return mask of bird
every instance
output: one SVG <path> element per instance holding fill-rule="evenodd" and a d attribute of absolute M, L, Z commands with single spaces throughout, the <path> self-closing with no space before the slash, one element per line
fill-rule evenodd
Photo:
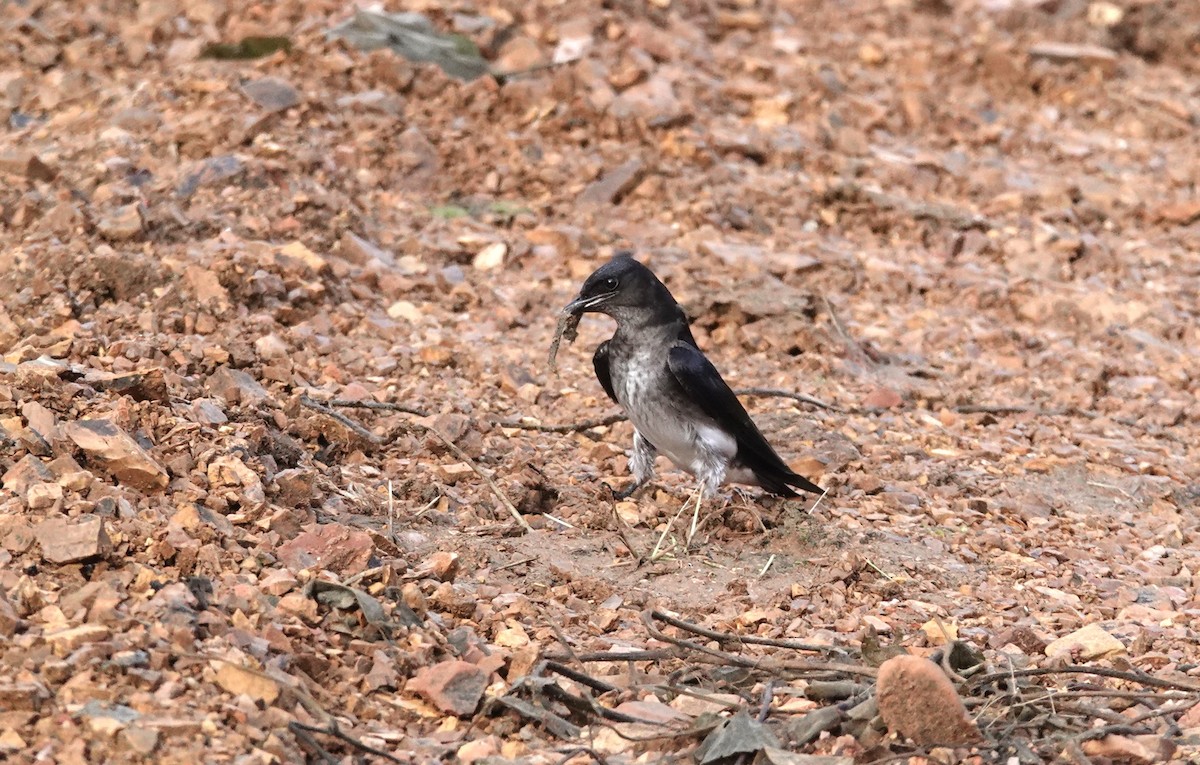
<path fill-rule="evenodd" d="M 619 251 L 585 280 L 577 297 L 561 310 L 563 314 L 581 318 L 585 313 L 602 313 L 617 321 L 614 335 L 597 347 L 592 358 L 596 376 L 605 393 L 622 408 L 634 427 L 633 446 L 629 464 L 634 481 L 627 489 L 613 493 L 620 499 L 627 498 L 655 477 L 655 455 L 664 454 L 674 465 L 698 478 L 694 515 L 687 539 L 689 544 L 696 529 L 700 506 L 705 494 L 711 496 L 726 482 L 757 486 L 780 497 L 800 497 L 793 488 L 824 496 L 825 490 L 789 467 L 767 441 L 731 388 L 695 341 L 686 314 L 662 281 L 629 251 Z"/>

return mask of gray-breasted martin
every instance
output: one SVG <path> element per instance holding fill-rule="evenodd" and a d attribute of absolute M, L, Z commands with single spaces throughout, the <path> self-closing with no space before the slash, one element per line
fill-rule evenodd
<path fill-rule="evenodd" d="M 780 496 L 797 497 L 792 487 L 820 495 L 825 490 L 790 469 L 765 439 L 741 403 L 694 341 L 686 315 L 664 284 L 629 252 L 621 252 L 586 278 L 578 297 L 562 310 L 577 317 L 587 312 L 602 312 L 617 321 L 614 337 L 598 345 L 593 358 L 596 375 L 608 396 L 621 406 L 635 427 L 631 468 L 635 483 L 617 495 L 625 498 L 653 478 L 655 453 L 663 453 L 678 467 L 694 475 L 700 483 L 696 514 L 704 493 L 713 494 L 722 483 L 731 482 L 755 485 Z M 695 531 L 695 514 L 689 539 Z"/>

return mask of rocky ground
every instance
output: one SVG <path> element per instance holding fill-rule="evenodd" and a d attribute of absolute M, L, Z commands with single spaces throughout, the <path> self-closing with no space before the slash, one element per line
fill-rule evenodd
<path fill-rule="evenodd" d="M 465 81 L 396 53 L 326 36 L 355 9 L 329 0 L 261 4 L 27 0 L 0 5 L 0 244 L 0 753 L 17 763 L 520 762 L 530 763 L 737 762 L 1156 762 L 1200 757 L 1199 565 L 1200 451 L 1200 7 L 1183 0 L 932 0 L 405 3 L 441 32 L 469 37 L 496 73 Z M 698 340 L 736 388 L 772 388 L 745 401 L 790 464 L 831 489 L 819 505 L 736 492 L 710 502 L 692 550 L 670 523 L 692 486 L 675 470 L 635 501 L 612 502 L 606 485 L 623 485 L 631 431 L 592 377 L 590 355 L 612 324 L 589 316 L 552 371 L 546 359 L 558 312 L 597 264 L 621 247 L 635 248 L 686 305 Z"/>

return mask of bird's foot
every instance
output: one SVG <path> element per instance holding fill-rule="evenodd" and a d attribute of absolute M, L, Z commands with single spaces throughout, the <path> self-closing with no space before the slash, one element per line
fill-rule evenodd
<path fill-rule="evenodd" d="M 621 501 L 633 496 L 636 492 L 646 485 L 647 482 L 635 482 L 624 489 L 620 490 L 616 490 L 606 484 L 605 485 L 609 490 L 614 500 Z"/>

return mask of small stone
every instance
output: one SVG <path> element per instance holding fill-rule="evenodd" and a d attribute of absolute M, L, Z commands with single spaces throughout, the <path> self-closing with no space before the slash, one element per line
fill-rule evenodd
<path fill-rule="evenodd" d="M 28 745 L 24 739 L 14 730 L 10 728 L 0 732 L 0 752 L 11 752 L 13 753 L 27 750 Z"/>
<path fill-rule="evenodd" d="M 503 45 L 495 62 L 494 67 L 497 71 L 506 73 L 523 71 L 531 69 L 545 63 L 545 56 L 537 42 L 528 36 L 519 35 L 510 39 Z"/>
<path fill-rule="evenodd" d="M 1176 746 L 1170 739 L 1161 736 L 1151 735 L 1123 736 L 1117 735 L 1109 735 L 1100 739 L 1090 740 L 1082 744 L 1083 753 L 1089 757 L 1103 758 L 1107 761 L 1143 765 L 1167 761 L 1175 754 Z"/>
<path fill-rule="evenodd" d="M 880 386 L 876 388 L 864 398 L 862 404 L 865 408 L 876 409 L 888 409 L 900 406 L 904 401 L 897 392 L 889 388 Z"/>
<path fill-rule="evenodd" d="M 462 660 L 452 660 L 419 669 L 414 677 L 407 682 L 405 690 L 422 696 L 441 711 L 463 717 L 473 714 L 477 707 L 488 682 L 486 673 L 475 665 Z"/>
<path fill-rule="evenodd" d="M 245 371 L 228 367 L 220 367 L 209 376 L 206 386 L 213 395 L 219 396 L 231 404 L 241 404 L 245 406 L 254 406 L 267 400 L 269 395 L 265 388 Z"/>
<path fill-rule="evenodd" d="M 228 692 L 235 695 L 245 695 L 256 701 L 260 701 L 269 705 L 277 699 L 281 690 L 278 682 L 262 673 L 252 671 L 237 664 L 226 661 L 213 661 L 217 668 L 215 679 L 218 685 Z"/>
<path fill-rule="evenodd" d="M 1111 49 L 1095 45 L 1049 42 L 1042 42 L 1029 47 L 1029 56 L 1034 59 L 1043 59 L 1056 63 L 1079 63 L 1097 68 L 1106 74 L 1113 74 L 1117 69 L 1118 55 Z"/>
<path fill-rule="evenodd" d="M 438 551 L 426 558 L 413 574 L 421 578 L 431 578 L 444 582 L 453 582 L 459 571 L 460 557 L 457 553 L 446 551 Z"/>
<path fill-rule="evenodd" d="M 112 550 L 112 543 L 106 532 L 103 519 L 96 516 L 88 516 L 78 520 L 56 517 L 44 521 L 37 526 L 35 533 L 42 550 L 42 555 L 44 559 L 53 563 L 71 563 L 106 555 Z"/>
<path fill-rule="evenodd" d="M 138 204 L 134 203 L 119 207 L 108 215 L 101 217 L 96 224 L 98 232 L 105 238 L 111 241 L 123 241 L 131 239 L 136 236 L 142 231 L 143 221 Z"/>
<path fill-rule="evenodd" d="M 120 482 L 138 488 L 150 490 L 166 488 L 169 478 L 164 468 L 143 448 L 131 437 L 109 420 L 101 419 L 88 419 L 66 424 L 63 429 L 66 436 L 91 457 L 98 460 Z"/>
<path fill-rule="evenodd" d="M 618 119 L 639 119 L 654 128 L 670 127 L 687 121 L 691 116 L 677 96 L 670 81 L 661 76 L 653 76 L 647 80 L 637 84 L 623 92 L 613 100 L 609 107 L 609 113 Z"/>
<path fill-rule="evenodd" d="M 1158 209 L 1157 214 L 1158 219 L 1164 222 L 1182 226 L 1187 225 L 1200 220 L 1200 199 L 1164 205 Z"/>
<path fill-rule="evenodd" d="M 51 472 L 39 458 L 30 454 L 28 454 L 20 460 L 5 472 L 1 480 L 3 488 L 18 494 L 25 494 L 30 486 L 42 482 L 48 482 L 54 480 Z"/>
<path fill-rule="evenodd" d="M 121 732 L 120 739 L 124 745 L 134 752 L 146 757 L 153 754 L 158 745 L 160 733 L 156 730 L 136 726 L 127 728 Z"/>
<path fill-rule="evenodd" d="M 201 424 L 210 426 L 219 425 L 226 423 L 228 419 L 221 406 L 213 398 L 199 398 L 192 401 L 191 409 L 196 421 Z"/>
<path fill-rule="evenodd" d="M 67 656 L 80 647 L 88 644 L 106 641 L 111 638 L 111 632 L 109 628 L 103 625 L 93 624 L 86 624 L 66 629 L 45 635 L 45 640 L 56 656 L 63 657 Z"/>
<path fill-rule="evenodd" d="M 157 401 L 165 404 L 171 401 L 163 369 L 155 367 L 147 369 L 121 373 L 89 373 L 83 380 L 97 390 L 108 391 L 130 396 L 138 401 Z"/>
<path fill-rule="evenodd" d="M 303 532 L 280 547 L 277 552 L 280 561 L 295 571 L 310 569 L 324 569 L 347 575 L 358 573 L 366 569 L 371 558 L 375 553 L 374 543 L 368 533 L 337 524 L 319 524 L 312 529 Z"/>
<path fill-rule="evenodd" d="M 587 206 L 598 206 L 617 203 L 637 187 L 645 175 L 646 169 L 644 164 L 640 159 L 634 158 L 607 172 L 584 189 L 578 197 L 579 204 Z"/>
<path fill-rule="evenodd" d="M 38 711 L 44 702 L 50 698 L 50 694 L 46 687 L 37 682 L 0 683 L 0 709 L 7 711 Z"/>
<path fill-rule="evenodd" d="M 54 506 L 56 502 L 60 502 L 63 498 L 63 488 L 57 483 L 42 483 L 31 485 L 26 493 L 26 503 L 28 508 L 32 510 L 44 509 Z"/>
<path fill-rule="evenodd" d="M 2 591 L 0 591 L 0 638 L 12 638 L 21 622 L 20 617 L 13 605 L 12 605 Z"/>
<path fill-rule="evenodd" d="M 478 252 L 472 260 L 473 267 L 478 270 L 494 270 L 500 268 L 504 263 L 508 248 L 506 244 L 502 242 L 497 242 L 488 245 Z"/>
<path fill-rule="evenodd" d="M 1097 624 L 1092 623 L 1050 643 L 1045 648 L 1045 655 L 1068 654 L 1076 657 L 1081 661 L 1089 661 L 1125 653 L 1126 649 L 1122 642 L 1108 633 Z"/>
<path fill-rule="evenodd" d="M 300 104 L 300 96 L 296 88 L 286 81 L 277 77 L 268 76 L 243 83 L 242 90 L 255 104 L 269 111 L 281 111 Z"/>
<path fill-rule="evenodd" d="M 887 660 L 880 666 L 876 692 L 880 714 L 890 729 L 909 738 L 918 746 L 968 744 L 981 740 L 979 730 L 968 714 L 954 686 L 939 666 L 924 658 L 903 654 Z"/>
<path fill-rule="evenodd" d="M 287 358 L 290 354 L 290 350 L 285 342 L 276 333 L 272 333 L 259 338 L 255 342 L 255 348 L 260 359 L 267 360 L 275 360 Z"/>
<path fill-rule="evenodd" d="M 458 462 L 450 464 L 438 466 L 438 471 L 441 475 L 442 479 L 449 485 L 457 483 L 460 479 L 475 472 L 467 462 Z"/>
<path fill-rule="evenodd" d="M 415 323 L 419 321 L 423 316 L 422 312 L 411 302 L 406 300 L 399 300 L 394 303 L 388 308 L 387 313 L 390 318 L 397 319 L 403 319 L 407 321 Z"/>

